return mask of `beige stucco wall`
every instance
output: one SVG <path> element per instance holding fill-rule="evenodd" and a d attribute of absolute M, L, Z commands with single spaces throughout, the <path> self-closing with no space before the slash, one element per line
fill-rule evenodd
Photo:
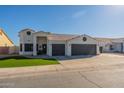
<path fill-rule="evenodd" d="M 19 39 L 20 43 L 24 44 L 22 43 L 33 43 L 33 35 L 34 32 L 30 30 L 28 30 L 27 31 L 21 32 L 19 33 L 20 41 Z M 27 32 L 30 31 L 32 34 L 31 35 L 27 35 Z"/>
<path fill-rule="evenodd" d="M 7 35 L 1 28 L 0 30 L 0 47 L 8 47 L 9 49 L 8 54 L 17 54 L 19 51 L 19 47 L 15 46 L 8 36 Z"/>
<path fill-rule="evenodd" d="M 113 51 L 116 52 L 121 52 L 122 50 L 121 43 L 113 43 L 114 49 Z"/>
<path fill-rule="evenodd" d="M 33 44 L 33 35 L 34 31 L 30 29 L 26 29 L 26 30 L 19 33 L 19 38 L 20 36 L 19 41 L 21 45 L 22 43 L 22 51 L 19 51 L 19 54 L 22 55 L 33 55 L 33 52 L 25 52 L 24 49 L 24 44 L 26 43 Z M 27 35 L 28 30 L 29 31 L 31 32 L 31 35 Z M 20 50 L 20 49 L 19 48 L 19 50 Z"/>
<path fill-rule="evenodd" d="M 37 37 L 37 43 L 40 44 L 46 44 L 47 42 L 47 37 Z"/>
<path fill-rule="evenodd" d="M 13 46 L 9 47 L 9 54 L 18 54 L 19 52 L 19 46 Z"/>
<path fill-rule="evenodd" d="M 111 42 L 105 41 L 107 42 L 103 41 L 99 41 L 98 45 L 101 47 L 103 47 L 103 52 L 110 52 L 110 45 L 113 43 Z"/>
<path fill-rule="evenodd" d="M 121 51 L 121 47 L 120 43 L 122 43 L 123 44 L 123 48 L 122 52 L 124 52 L 124 40 L 123 38 L 121 39 L 116 39 L 112 41 L 115 43 L 115 51 Z"/>
<path fill-rule="evenodd" d="M 8 37 L 7 39 L 7 37 L 3 31 L 4 30 L 0 29 L 0 46 L 14 46 L 14 45 L 9 39 Z"/>

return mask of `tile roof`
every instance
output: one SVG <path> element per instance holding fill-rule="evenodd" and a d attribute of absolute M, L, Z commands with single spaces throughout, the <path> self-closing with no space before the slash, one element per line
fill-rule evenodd
<path fill-rule="evenodd" d="M 103 42 L 112 42 L 113 39 L 111 38 L 94 38 L 98 41 Z"/>
<path fill-rule="evenodd" d="M 52 35 L 48 35 L 48 40 L 52 40 L 61 41 L 65 41 L 73 38 L 79 36 L 77 35 L 72 35 L 60 34 L 50 34 Z"/>
<path fill-rule="evenodd" d="M 115 40 L 124 40 L 124 38 L 94 38 L 97 40 L 101 42 L 113 42 Z"/>

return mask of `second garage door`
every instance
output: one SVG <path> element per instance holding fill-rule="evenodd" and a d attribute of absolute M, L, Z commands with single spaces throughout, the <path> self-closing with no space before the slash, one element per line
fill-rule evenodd
<path fill-rule="evenodd" d="M 52 44 L 52 56 L 64 56 L 65 54 L 65 44 Z"/>
<path fill-rule="evenodd" d="M 72 44 L 71 51 L 72 51 L 72 55 L 95 55 L 96 53 L 96 45 L 94 44 Z"/>

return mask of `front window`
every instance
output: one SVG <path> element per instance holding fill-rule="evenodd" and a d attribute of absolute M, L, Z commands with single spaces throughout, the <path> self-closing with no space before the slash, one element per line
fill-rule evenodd
<path fill-rule="evenodd" d="M 86 37 L 83 37 L 83 40 L 84 42 L 88 40 L 87 39 Z"/>
<path fill-rule="evenodd" d="M 33 44 L 25 44 L 25 50 L 26 52 L 30 52 L 33 51 Z"/>
<path fill-rule="evenodd" d="M 31 32 L 29 31 L 28 30 L 27 35 L 31 35 Z"/>

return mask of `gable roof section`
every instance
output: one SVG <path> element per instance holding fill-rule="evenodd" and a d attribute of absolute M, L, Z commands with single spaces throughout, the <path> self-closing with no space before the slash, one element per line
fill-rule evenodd
<path fill-rule="evenodd" d="M 96 41 L 98 40 L 90 36 L 85 34 L 81 35 L 75 35 L 61 34 L 50 34 L 52 35 L 48 35 L 48 40 L 62 41 L 69 41 L 77 38 L 81 36 L 87 36 L 95 40 Z"/>
<path fill-rule="evenodd" d="M 35 32 L 35 30 L 28 28 L 24 28 L 26 29 L 21 30 L 19 33 L 27 31 L 31 31 Z"/>
<path fill-rule="evenodd" d="M 112 42 L 113 39 L 109 38 L 94 38 L 97 40 L 101 42 Z"/>
<path fill-rule="evenodd" d="M 35 32 L 34 34 L 38 33 L 42 33 L 51 34 L 50 32 L 42 31 L 37 31 L 39 32 Z"/>
<path fill-rule="evenodd" d="M 123 42 L 124 40 L 124 38 L 94 38 L 98 40 L 98 42 L 104 42 L 108 43 L 117 42 Z"/>
<path fill-rule="evenodd" d="M 66 40 L 68 41 L 78 38 L 82 36 L 86 36 L 95 40 L 96 42 L 97 40 L 96 39 L 88 35 L 84 34 L 83 35 L 79 35 L 73 38 Z"/>
<path fill-rule="evenodd" d="M 4 29 L 0 29 L 0 30 L 7 38 L 14 46 L 14 43 L 13 42 L 3 30 Z"/>

